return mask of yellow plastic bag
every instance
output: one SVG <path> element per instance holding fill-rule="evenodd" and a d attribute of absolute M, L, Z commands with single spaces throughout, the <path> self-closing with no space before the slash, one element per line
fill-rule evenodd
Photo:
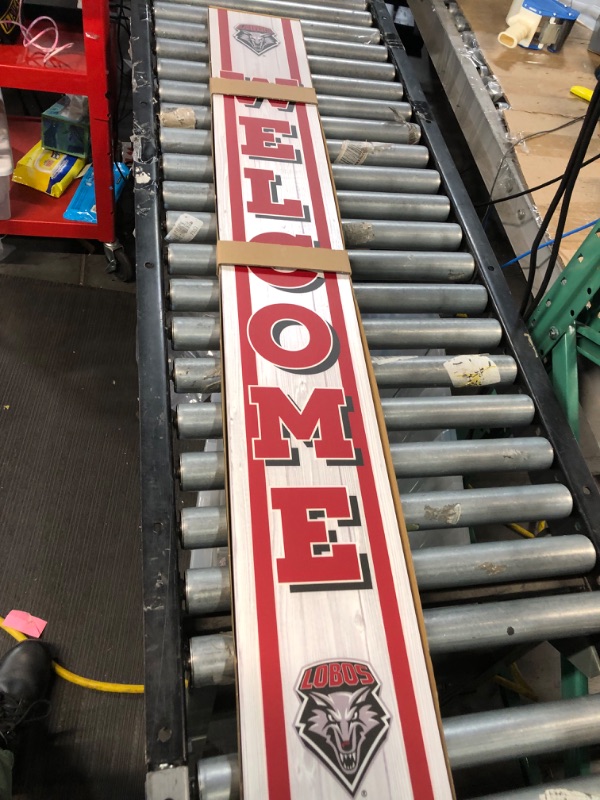
<path fill-rule="evenodd" d="M 13 174 L 13 181 L 33 188 L 55 197 L 60 197 L 85 166 L 85 160 L 69 155 L 44 149 L 40 141 L 18 161 Z"/>

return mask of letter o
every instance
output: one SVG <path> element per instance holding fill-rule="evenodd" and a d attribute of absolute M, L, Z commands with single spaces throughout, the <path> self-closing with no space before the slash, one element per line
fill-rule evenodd
<path fill-rule="evenodd" d="M 247 331 L 249 341 L 255 352 L 274 365 L 283 370 L 299 374 L 312 374 L 322 372 L 330 368 L 339 356 L 339 344 L 337 336 L 333 328 L 313 311 L 303 307 L 290 304 L 272 304 L 256 311 L 249 320 Z M 301 325 L 308 331 L 309 340 L 305 347 L 298 350 L 288 350 L 280 344 L 281 336 L 284 330 L 293 325 Z"/>
<path fill-rule="evenodd" d="M 313 686 L 316 688 L 322 688 L 327 685 L 328 681 L 328 665 L 322 664 L 317 667 L 315 673 L 313 680 Z"/>

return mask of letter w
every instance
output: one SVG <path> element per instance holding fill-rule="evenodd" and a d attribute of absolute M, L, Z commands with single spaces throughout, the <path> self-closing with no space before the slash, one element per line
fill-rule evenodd
<path fill-rule="evenodd" d="M 331 461 L 353 461 L 356 457 L 352 439 L 346 437 L 342 412 L 346 407 L 346 399 L 342 389 L 330 388 L 314 388 L 303 409 L 299 409 L 289 397 L 278 387 L 250 386 L 249 391 L 250 402 L 257 406 L 259 422 L 260 437 L 253 439 L 254 457 L 263 460 L 288 461 L 292 460 L 292 448 L 289 435 L 304 443 L 314 442 L 315 453 L 317 457 Z"/>

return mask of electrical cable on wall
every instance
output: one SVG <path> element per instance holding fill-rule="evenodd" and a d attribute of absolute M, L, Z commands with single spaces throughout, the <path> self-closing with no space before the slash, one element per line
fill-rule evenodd
<path fill-rule="evenodd" d="M 581 128 L 562 179 L 543 219 L 532 246 L 526 292 L 521 305 L 520 312 L 527 320 L 543 296 L 549 283 L 558 255 L 572 193 L 588 147 L 600 114 L 600 71 L 596 70 L 597 83 Z M 562 199 L 555 237 L 551 253 L 544 276 L 537 294 L 533 298 L 533 287 L 537 266 L 537 254 L 550 222 Z"/>

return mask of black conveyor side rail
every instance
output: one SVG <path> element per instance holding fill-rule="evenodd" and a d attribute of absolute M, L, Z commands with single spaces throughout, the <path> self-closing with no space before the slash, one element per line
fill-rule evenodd
<path fill-rule="evenodd" d="M 149 0 L 134 0 L 131 20 L 134 94 L 134 153 L 136 220 L 139 400 L 140 420 L 145 666 L 146 750 L 147 767 L 151 771 L 167 765 L 184 765 L 186 757 L 185 714 L 185 690 L 182 658 L 181 615 L 172 441 L 169 379 L 167 373 L 167 348 L 159 202 L 159 157 L 155 127 L 156 75 L 152 44 L 152 9 Z"/>

